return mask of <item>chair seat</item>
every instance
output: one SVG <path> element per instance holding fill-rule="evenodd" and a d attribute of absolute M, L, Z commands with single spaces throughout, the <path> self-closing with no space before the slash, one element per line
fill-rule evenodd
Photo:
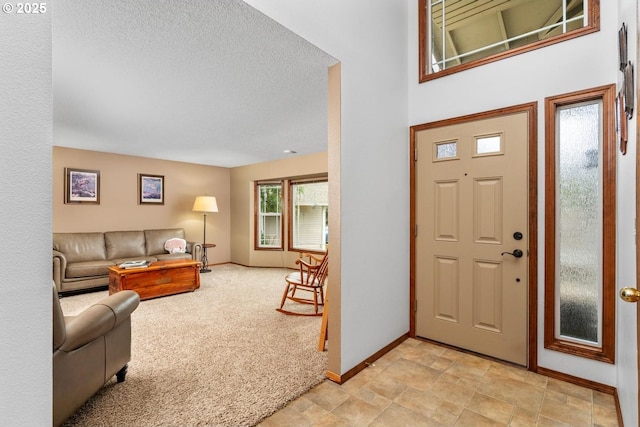
<path fill-rule="evenodd" d="M 312 287 L 316 287 L 324 285 L 315 278 L 310 279 L 308 273 L 303 273 L 301 278 L 300 272 L 292 272 L 285 277 L 285 281 L 292 284 Z"/>

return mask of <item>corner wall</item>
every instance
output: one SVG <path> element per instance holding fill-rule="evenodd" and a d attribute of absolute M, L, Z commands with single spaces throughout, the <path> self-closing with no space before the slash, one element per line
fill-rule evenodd
<path fill-rule="evenodd" d="M 208 250 L 208 259 L 211 264 L 230 262 L 231 256 L 230 229 L 231 208 L 230 203 L 230 169 L 219 167 L 67 148 L 53 147 L 53 232 L 119 231 L 164 228 L 184 228 L 186 241 L 203 242 L 203 214 L 191 211 L 196 195 L 216 196 L 219 212 L 207 214 L 207 243 L 216 243 L 216 247 Z M 100 204 L 64 204 L 64 171 L 65 167 L 100 170 Z M 164 205 L 138 205 L 138 173 L 164 175 Z"/>
<path fill-rule="evenodd" d="M 51 330 L 52 312 L 51 249 L 51 201 L 52 90 L 51 69 L 51 9 L 46 14 L 31 14 L 1 13 L 0 18 L 0 163 L 0 237 L 5 244 L 11 246 L 0 258 L 0 342 L 4 348 L 0 355 L 0 376 L 2 380 L 2 398 L 0 402 L 0 418 L 3 425 L 24 426 L 51 426 L 52 390 L 52 343 Z"/>
<path fill-rule="evenodd" d="M 293 157 L 286 159 L 233 168 L 231 170 L 230 176 L 231 210 L 233 214 L 230 225 L 231 235 L 231 262 L 247 266 L 264 267 L 295 267 L 294 263 L 298 256 L 298 252 L 263 250 L 255 251 L 254 246 L 254 197 L 254 181 L 286 178 L 317 174 L 326 174 L 328 169 L 327 152 L 310 155 Z M 288 242 L 288 231 L 285 223 L 283 241 Z"/>

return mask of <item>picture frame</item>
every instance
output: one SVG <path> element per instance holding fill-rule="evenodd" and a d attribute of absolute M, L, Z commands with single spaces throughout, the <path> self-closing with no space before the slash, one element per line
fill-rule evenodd
<path fill-rule="evenodd" d="M 635 93 L 634 84 L 633 65 L 630 60 L 623 71 L 624 75 L 623 82 L 624 80 L 624 85 L 625 111 L 627 119 L 629 120 L 633 117 L 635 98 L 634 91 Z"/>
<path fill-rule="evenodd" d="M 616 101 L 616 117 L 618 121 L 618 126 L 620 145 L 620 150 L 623 155 L 625 155 L 627 150 L 628 136 L 628 132 L 627 117 L 625 111 L 625 94 L 623 88 L 618 94 Z"/>
<path fill-rule="evenodd" d="M 626 23 L 623 23 L 619 31 L 618 37 L 619 39 L 619 67 L 620 71 L 624 71 L 627 64 L 628 59 L 627 52 L 627 28 Z"/>
<path fill-rule="evenodd" d="M 164 175 L 159 175 L 138 173 L 138 204 L 164 205 Z"/>
<path fill-rule="evenodd" d="M 64 204 L 100 204 L 100 170 L 94 170 L 64 167 Z"/>

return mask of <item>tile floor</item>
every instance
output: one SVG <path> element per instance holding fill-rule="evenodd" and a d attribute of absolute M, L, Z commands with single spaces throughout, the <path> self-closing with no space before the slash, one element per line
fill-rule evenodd
<path fill-rule="evenodd" d="M 374 364 L 340 386 L 327 380 L 260 423 L 258 427 L 350 426 L 462 426 L 466 427 L 491 426 L 618 426 L 614 398 L 610 395 L 553 379 L 521 369 L 414 339 L 408 339 L 378 360 Z"/>

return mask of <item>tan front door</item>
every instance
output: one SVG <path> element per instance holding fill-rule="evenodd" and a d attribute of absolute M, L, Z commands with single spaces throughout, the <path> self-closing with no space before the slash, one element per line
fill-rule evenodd
<path fill-rule="evenodd" d="M 522 112 L 417 131 L 415 137 L 417 160 L 415 167 L 415 220 L 417 227 L 415 245 L 416 335 L 522 365 L 527 365 L 528 289 L 528 157 L 529 113 Z"/>

